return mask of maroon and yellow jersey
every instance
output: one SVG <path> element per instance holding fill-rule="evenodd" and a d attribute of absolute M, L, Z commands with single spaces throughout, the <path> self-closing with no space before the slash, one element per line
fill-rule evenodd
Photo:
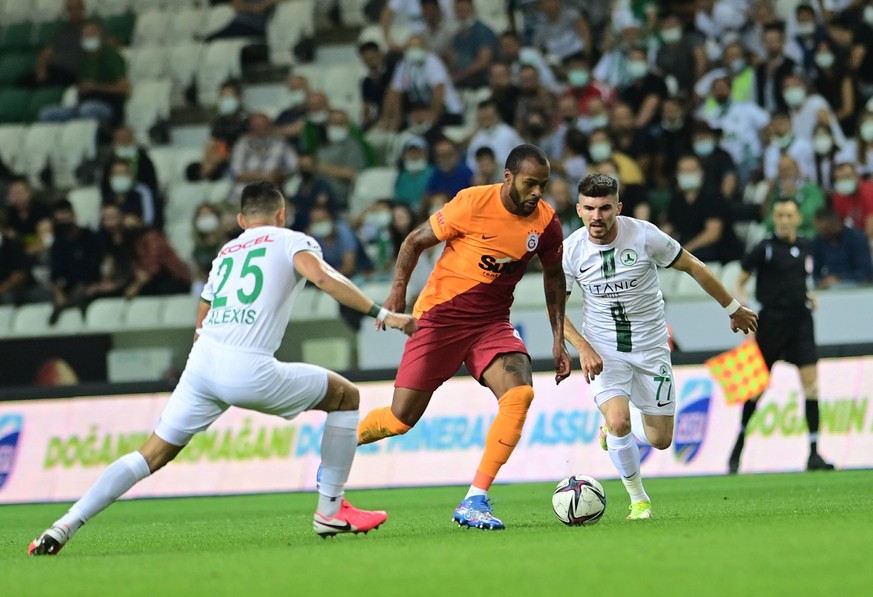
<path fill-rule="evenodd" d="M 430 223 L 438 239 L 446 242 L 446 246 L 415 305 L 413 313 L 415 317 L 433 323 L 451 323 L 460 320 L 475 321 L 508 319 L 515 287 L 533 256 L 538 255 L 545 266 L 561 263 L 563 234 L 561 225 L 550 205 L 541 200 L 532 215 L 521 216 L 509 212 L 501 202 L 500 194 L 502 183 L 468 188 L 461 191 L 439 211 L 430 217 Z"/>

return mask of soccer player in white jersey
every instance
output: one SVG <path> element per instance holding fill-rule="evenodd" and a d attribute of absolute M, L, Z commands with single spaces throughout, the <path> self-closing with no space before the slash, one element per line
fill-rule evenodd
<path fill-rule="evenodd" d="M 662 451 L 672 444 L 675 404 L 672 369 L 663 299 L 657 274 L 657 267 L 672 267 L 687 273 L 726 310 L 732 331 L 754 332 L 757 326 L 757 314 L 739 303 L 704 264 L 651 223 L 622 216 L 616 181 L 612 177 L 598 173 L 587 176 L 579 182 L 577 211 L 585 226 L 565 239 L 563 263 L 568 295 L 576 284 L 583 292 L 582 325 L 578 331 L 565 315 L 565 336 L 579 353 L 582 372 L 605 419 L 605 426 L 601 428 L 601 443 L 622 478 L 631 500 L 629 520 L 647 519 L 652 517 L 651 501 L 642 484 L 639 448 L 633 437 Z"/>
<path fill-rule="evenodd" d="M 182 376 L 153 432 L 143 446 L 113 462 L 85 495 L 63 516 L 29 545 L 28 555 L 56 555 L 78 529 L 142 480 L 174 459 L 195 434 L 208 428 L 230 405 L 291 419 L 305 410 L 327 411 L 321 447 L 322 467 L 317 510 L 313 520 L 313 530 L 321 536 L 371 531 L 387 519 L 386 512 L 357 510 L 342 497 L 357 445 L 359 393 L 354 385 L 336 373 L 310 364 L 278 362 L 273 355 L 282 342 L 296 292 L 298 273 L 344 305 L 371 315 L 387 326 L 411 335 L 418 327 L 413 317 L 388 311 L 365 296 L 355 285 L 323 261 L 319 245 L 309 236 L 285 228 L 284 196 L 269 182 L 255 182 L 243 188 L 238 221 L 243 234 L 223 246 L 213 263 L 197 314 L 195 341 Z"/>

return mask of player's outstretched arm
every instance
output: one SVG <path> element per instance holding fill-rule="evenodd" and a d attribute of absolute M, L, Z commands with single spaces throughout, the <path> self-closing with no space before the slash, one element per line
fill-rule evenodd
<path fill-rule="evenodd" d="M 704 291 L 712 297 L 727 311 L 730 318 L 732 332 L 740 331 L 747 333 L 756 331 L 758 317 L 757 313 L 741 305 L 730 293 L 706 265 L 683 248 L 681 255 L 672 267 L 691 275 Z"/>
<path fill-rule="evenodd" d="M 400 330 L 409 336 L 417 330 L 417 322 L 412 316 L 394 312 L 377 304 L 363 293 L 355 284 L 327 263 L 318 255 L 311 251 L 300 251 L 294 255 L 294 266 L 299 273 L 316 286 L 342 304 L 348 307 L 370 315 L 387 327 Z"/>
<path fill-rule="evenodd" d="M 580 364 L 586 383 L 590 383 L 598 375 L 603 372 L 603 362 L 600 356 L 575 327 L 569 317 L 564 315 L 564 333 L 567 340 L 576 349 L 580 356 Z"/>
<path fill-rule="evenodd" d="M 559 261 L 543 268 L 544 288 L 547 308 L 553 335 L 553 354 L 556 375 L 555 379 L 558 384 L 569 376 L 571 371 L 571 360 L 565 346 L 565 334 L 564 330 L 566 295 L 566 280 L 561 262 Z"/>
<path fill-rule="evenodd" d="M 383 305 L 387 308 L 400 313 L 405 312 L 407 289 L 410 278 L 422 252 L 431 247 L 435 246 L 441 242 L 437 237 L 429 220 L 417 227 L 406 237 L 398 250 L 391 293 Z"/>

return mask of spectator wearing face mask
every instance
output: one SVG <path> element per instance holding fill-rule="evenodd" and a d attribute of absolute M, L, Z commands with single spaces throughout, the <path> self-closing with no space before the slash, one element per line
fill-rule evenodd
<path fill-rule="evenodd" d="M 471 170 L 461 158 L 457 146 L 450 139 L 443 137 L 434 145 L 434 170 L 428 183 L 427 188 L 427 195 L 444 194 L 451 198 L 464 188 L 471 186 L 473 174 Z"/>
<path fill-rule="evenodd" d="M 808 94 L 806 82 L 800 76 L 792 74 L 783 79 L 783 97 L 791 115 L 793 133 L 798 137 L 811 141 L 816 124 L 829 124 L 834 141 L 839 145 L 843 145 L 846 140 L 830 105 L 820 94 Z"/>
<path fill-rule="evenodd" d="M 327 141 L 327 128 L 330 115 L 330 109 L 327 96 L 323 92 L 314 90 L 307 93 L 306 104 L 306 112 L 304 116 L 293 123 L 279 127 L 276 132 L 283 137 L 299 151 L 312 152 L 317 152 L 319 146 Z"/>
<path fill-rule="evenodd" d="M 249 121 L 249 115 L 241 104 L 241 87 L 239 81 L 229 80 L 222 83 L 219 90 L 218 107 L 218 113 L 211 123 L 210 135 L 204 146 L 204 152 L 202 160 L 188 165 L 186 169 L 186 179 L 193 182 L 204 180 L 214 181 L 225 177 L 228 170 L 232 148 L 239 138 L 248 131 Z"/>
<path fill-rule="evenodd" d="M 157 295 L 186 294 L 190 292 L 191 284 L 191 276 L 188 267 L 178 256 L 161 231 L 147 227 L 136 213 L 126 213 L 123 218 L 123 226 L 132 248 L 132 279 L 124 290 L 124 296 L 128 299 L 143 295 Z"/>
<path fill-rule="evenodd" d="M 414 35 L 409 40 L 403 58 L 395 70 L 383 107 L 383 116 L 378 126 L 383 129 L 390 131 L 398 130 L 404 118 L 405 108 L 412 103 L 419 102 L 429 104 L 437 121 L 446 126 L 461 124 L 463 120 L 463 104 L 445 65 L 434 53 L 427 50 L 426 40 L 420 36 Z"/>
<path fill-rule="evenodd" d="M 225 237 L 222 232 L 221 214 L 216 206 L 210 203 L 203 203 L 197 207 L 194 213 L 192 223 L 194 243 L 191 256 L 196 269 L 195 283 L 199 285 L 205 284 L 213 262 L 225 241 Z"/>
<path fill-rule="evenodd" d="M 346 277 L 351 277 L 358 271 L 357 262 L 358 241 L 353 231 L 344 223 L 336 220 L 329 210 L 319 205 L 311 209 L 309 213 L 309 225 L 306 232 L 315 238 L 322 250 L 323 258 L 327 263 Z"/>
<path fill-rule="evenodd" d="M 619 178 L 626 184 L 644 184 L 645 178 L 642 170 L 635 160 L 629 156 L 614 149 L 612 141 L 606 129 L 597 129 L 590 134 L 588 148 L 589 162 L 598 163 L 610 160 L 615 162 L 619 171 Z"/>
<path fill-rule="evenodd" d="M 537 70 L 540 82 L 545 88 L 554 93 L 558 92 L 560 88 L 554 73 L 547 62 L 538 49 L 527 44 L 523 47 L 519 35 L 512 31 L 506 31 L 500 35 L 499 44 L 499 53 L 496 60 L 508 66 L 513 83 L 518 83 L 520 69 L 524 66 L 528 65 L 533 67 Z"/>
<path fill-rule="evenodd" d="M 668 14 L 660 20 L 660 37 L 663 44 L 656 54 L 655 65 L 664 76 L 672 76 L 676 81 L 679 90 L 690 90 L 698 79 L 703 76 L 707 61 L 703 46 L 702 36 L 683 32 L 682 22 L 676 15 Z"/>
<path fill-rule="evenodd" d="M 7 230 L 8 238 L 14 236 L 29 258 L 38 261 L 38 257 L 49 248 L 40 232 L 46 229 L 50 230 L 51 214 L 47 206 L 35 198 L 33 190 L 28 179 L 22 176 L 11 179 L 7 189 L 5 209 L 0 213 L 3 217 L 3 225 Z"/>
<path fill-rule="evenodd" d="M 110 164 L 108 171 L 108 190 L 103 193 L 102 200 L 105 205 L 111 203 L 117 205 L 123 214 L 137 214 L 146 226 L 161 229 L 163 225 L 163 218 L 162 211 L 150 188 L 143 184 L 135 181 L 131 173 L 130 163 L 126 160 L 117 159 Z"/>
<path fill-rule="evenodd" d="M 727 199 L 734 197 L 738 189 L 738 178 L 736 166 L 730 154 L 719 146 L 719 142 L 721 130 L 711 128 L 706 122 L 698 121 L 692 125 L 692 152 L 699 158 L 704 170 L 704 183 L 713 187 L 707 191 L 717 193 Z"/>
<path fill-rule="evenodd" d="M 623 102 L 619 102 L 612 107 L 610 114 L 609 132 L 616 150 L 627 155 L 636 161 L 647 178 L 651 176 L 651 166 L 653 155 L 652 147 L 649 142 L 649 138 L 644 131 L 636 126 L 631 107 Z"/>
<path fill-rule="evenodd" d="M 111 192 L 110 177 L 111 162 L 123 160 L 128 162 L 131 176 L 135 184 L 142 184 L 149 188 L 153 197 L 159 197 L 159 187 L 155 167 L 146 149 L 136 143 L 132 130 L 126 126 L 121 126 L 114 129 L 111 152 L 104 163 L 103 173 L 100 187 L 104 196 Z"/>
<path fill-rule="evenodd" d="M 815 171 L 815 153 L 811 141 L 797 136 L 793 132 L 790 114 L 784 112 L 780 112 L 774 115 L 770 127 L 770 141 L 764 151 L 764 176 L 768 179 L 776 178 L 778 165 L 781 157 L 788 156 L 795 161 L 803 178 L 808 179 L 813 178 Z"/>
<path fill-rule="evenodd" d="M 797 203 L 801 221 L 798 230 L 809 239 L 815 234 L 814 220 L 816 212 L 826 205 L 826 198 L 823 189 L 808 179 L 800 169 L 795 159 L 788 155 L 783 155 L 778 161 L 778 170 L 777 175 L 770 185 L 770 191 L 766 202 L 763 207 L 764 222 L 767 233 L 773 232 L 773 209 L 776 202 L 785 197 L 790 197 Z"/>
<path fill-rule="evenodd" d="M 758 166 L 763 150 L 760 139 L 760 131 L 770 123 L 770 114 L 755 104 L 748 102 L 735 102 L 731 100 L 731 85 L 730 78 L 726 76 L 714 80 L 711 88 L 710 95 L 698 109 L 697 118 L 706 121 L 711 127 L 722 131 L 723 137 L 721 144 L 722 148 L 729 153 L 737 169 L 741 183 L 746 183 L 753 169 Z"/>
<path fill-rule="evenodd" d="M 309 224 L 309 213 L 313 207 L 319 206 L 327 209 L 336 216 L 337 210 L 337 202 L 333 186 L 319 172 L 319 165 L 317 156 L 310 153 L 300 153 L 298 160 L 298 173 L 299 183 L 293 193 L 287 194 L 286 225 L 293 230 L 305 231 Z"/>
<path fill-rule="evenodd" d="M 819 42 L 827 40 L 828 34 L 824 27 L 818 25 L 815 12 L 811 5 L 800 3 L 795 10 L 795 20 L 794 35 L 791 41 L 787 44 L 786 52 L 801 66 L 804 76 L 811 79 L 815 74 L 816 65 L 815 56 Z"/>
<path fill-rule="evenodd" d="M 712 83 L 717 79 L 728 76 L 731 82 L 730 100 L 734 102 L 756 102 L 757 98 L 755 69 L 750 61 L 749 53 L 740 42 L 731 42 L 725 46 L 720 66 L 709 71 L 694 84 L 694 93 L 700 97 L 705 97 L 710 95 Z"/>
<path fill-rule="evenodd" d="M 442 127 L 436 118 L 430 106 L 423 103 L 410 104 L 408 119 L 408 126 L 398 134 L 394 136 L 386 161 L 388 163 L 394 163 L 402 159 L 402 155 L 407 142 L 414 137 L 424 139 L 427 144 L 428 150 L 427 158 L 429 162 L 433 163 L 433 149 L 438 141 L 444 137 Z"/>
<path fill-rule="evenodd" d="M 447 61 L 455 86 L 460 89 L 471 89 L 485 86 L 487 82 L 487 76 L 488 68 L 497 53 L 497 39 L 493 31 L 476 17 L 472 0 L 455 0 L 455 11 L 457 28 L 447 55 Z"/>
<path fill-rule="evenodd" d="M 555 56 L 559 60 L 579 52 L 591 53 L 592 47 L 592 35 L 587 21 L 581 13 L 559 0 L 541 0 L 540 7 L 544 17 L 536 26 L 533 37 L 533 45 L 544 50 L 548 54 Z"/>
<path fill-rule="evenodd" d="M 841 129 L 844 133 L 853 131 L 856 124 L 856 108 L 860 99 L 854 75 L 847 67 L 845 58 L 837 56 L 837 52 L 832 42 L 826 39 L 817 41 L 813 57 L 815 68 L 812 74 L 815 81 L 816 87 L 833 110 Z"/>
<path fill-rule="evenodd" d="M 491 65 L 489 71 L 488 86 L 490 93 L 490 98 L 497 103 L 499 111 L 502 121 L 510 125 L 514 125 L 517 117 L 520 92 L 518 87 L 513 82 L 511 76 L 509 67 L 504 63 L 496 62 Z"/>
<path fill-rule="evenodd" d="M 307 78 L 293 73 L 288 77 L 283 96 L 283 109 L 274 120 L 274 124 L 279 135 L 296 139 L 300 133 L 300 128 L 293 125 L 299 123 L 301 127 L 308 112 L 308 100 L 311 89 Z M 313 98 L 320 103 L 316 110 L 321 110 L 326 104 L 326 98 L 323 107 L 320 101 L 323 97 Z"/>
<path fill-rule="evenodd" d="M 117 205 L 113 203 L 108 203 L 101 206 L 100 223 L 97 233 L 102 246 L 102 259 L 100 267 L 100 279 L 86 286 L 84 290 L 83 306 L 96 298 L 112 296 L 121 296 L 124 289 L 132 279 L 132 244 L 125 232 L 123 225 L 123 214 Z"/>
<path fill-rule="evenodd" d="M 75 106 L 69 107 L 58 105 L 47 106 L 40 110 L 39 120 L 45 122 L 62 122 L 77 118 L 88 118 L 95 119 L 106 125 L 116 124 L 124 119 L 124 104 L 130 92 L 130 85 L 126 75 L 126 63 L 118 51 L 105 42 L 101 25 L 95 21 L 86 21 L 81 28 L 81 47 L 85 53 L 76 86 L 77 92 L 77 102 Z"/>
<path fill-rule="evenodd" d="M 615 99 L 615 95 L 612 89 L 606 85 L 594 79 L 591 74 L 590 62 L 584 53 L 576 53 L 566 57 L 563 61 L 563 66 L 567 81 L 567 87 L 564 93 L 577 101 L 577 114 L 585 117 L 590 114 L 590 103 L 594 100 L 598 100 L 610 106 Z"/>
<path fill-rule="evenodd" d="M 401 54 L 394 52 L 384 53 L 374 41 L 367 41 L 358 46 L 358 53 L 367 70 L 367 74 L 361 79 L 360 90 L 362 103 L 361 124 L 365 130 L 377 123 L 380 118 L 386 94 Z"/>
<path fill-rule="evenodd" d="M 873 96 L 873 4 L 868 4 L 856 13 L 857 19 L 854 23 L 853 39 L 849 65 L 854 72 L 863 96 L 868 98 Z"/>
<path fill-rule="evenodd" d="M 491 148 L 495 155 L 497 162 L 503 164 L 513 148 L 524 143 L 522 138 L 515 129 L 501 120 L 499 114 L 497 105 L 494 100 L 488 99 L 479 103 L 477 110 L 477 130 L 473 135 L 468 145 L 467 156 L 467 165 L 471 172 L 476 168 L 476 152 L 479 148 L 487 146 Z"/>
<path fill-rule="evenodd" d="M 419 211 L 423 197 L 427 191 L 427 187 L 434 170 L 433 166 L 427 160 L 427 142 L 421 137 L 410 137 L 404 145 L 403 153 L 399 162 L 399 170 L 394 189 L 393 199 L 400 204 L 408 206 L 415 212 Z"/>
<path fill-rule="evenodd" d="M 340 208 L 346 208 L 352 181 L 357 174 L 368 166 L 367 155 L 359 136 L 353 134 L 351 124 L 346 113 L 340 110 L 331 110 L 326 128 L 327 138 L 326 143 L 322 144 L 317 151 L 318 161 L 318 171 L 332 186 L 337 203 Z"/>
<path fill-rule="evenodd" d="M 275 134 L 271 123 L 265 114 L 255 113 L 250 118 L 249 133 L 239 138 L 233 148 L 230 165 L 230 173 L 234 184 L 230 196 L 237 197 L 247 183 L 256 181 L 265 180 L 281 185 L 287 177 L 295 172 L 297 165 L 297 154 L 281 137 Z"/>
<path fill-rule="evenodd" d="M 834 210 L 847 225 L 861 231 L 873 241 L 873 182 L 859 177 L 855 166 L 851 163 L 844 162 L 837 164 L 834 173 L 833 193 L 831 197 Z"/>
<path fill-rule="evenodd" d="M 390 228 L 393 216 L 392 211 L 393 205 L 390 200 L 384 199 L 376 201 L 365 209 L 353 223 L 362 246 L 372 265 L 373 273 L 379 277 L 383 277 L 391 271 L 394 256 Z"/>
<path fill-rule="evenodd" d="M 668 188 L 675 172 L 677 163 L 680 156 L 691 151 L 691 145 L 692 123 L 685 118 L 684 106 L 679 98 L 667 98 L 663 105 L 661 121 L 649 129 L 646 133 L 648 137 L 647 145 L 653 149 L 652 172 L 653 181 L 658 188 L 663 189 Z"/>
<path fill-rule="evenodd" d="M 757 67 L 756 74 L 757 105 L 761 107 L 766 111 L 772 113 L 778 110 L 784 110 L 788 108 L 782 92 L 785 78 L 792 74 L 798 66 L 796 62 L 785 54 L 785 42 L 784 23 L 778 22 L 772 22 L 764 26 L 762 38 L 763 39 L 764 59 Z"/>
<path fill-rule="evenodd" d="M 99 237 L 89 229 L 80 227 L 76 223 L 76 216 L 71 203 L 65 199 L 61 199 L 52 206 L 52 217 L 54 233 L 54 241 L 51 248 L 50 259 L 50 267 L 54 310 L 50 319 L 51 323 L 56 322 L 63 309 L 69 307 L 84 304 L 86 287 L 100 280 L 100 272 L 103 250 Z"/>
<path fill-rule="evenodd" d="M 859 173 L 865 176 L 873 175 L 873 98 L 866 103 L 864 112 L 859 116 L 854 138 L 847 141 L 841 148 L 837 157 L 839 161 L 851 162 L 855 164 Z"/>
<path fill-rule="evenodd" d="M 661 228 L 679 242 L 688 251 L 702 261 L 723 263 L 737 259 L 741 256 L 741 250 L 735 236 L 727 212 L 727 205 L 718 194 L 704 192 L 703 170 L 697 156 L 687 155 L 679 159 L 677 170 L 677 184 Z"/>
<path fill-rule="evenodd" d="M 4 230 L 2 213 L 0 215 L 0 305 L 18 305 L 26 303 L 46 300 L 50 297 L 40 286 L 36 284 L 32 274 L 30 261 L 21 243 L 6 230 Z"/>
<path fill-rule="evenodd" d="M 873 280 L 873 265 L 871 259 L 869 242 L 862 232 L 843 223 L 840 216 L 833 208 L 824 207 L 816 214 L 815 223 L 817 234 L 814 239 L 813 250 L 813 278 L 817 288 L 825 289 L 835 287 L 855 286 Z"/>
<path fill-rule="evenodd" d="M 815 129 L 812 143 L 814 156 L 814 162 L 815 168 L 812 180 L 820 187 L 824 189 L 831 188 L 833 170 L 836 163 L 836 157 L 840 149 L 834 142 L 831 134 L 830 129 L 827 125 L 819 124 Z"/>
<path fill-rule="evenodd" d="M 629 50 L 627 56 L 627 67 L 628 83 L 619 90 L 619 98 L 628 105 L 636 116 L 634 123 L 637 129 L 646 129 L 653 121 L 660 119 L 661 103 L 668 94 L 666 85 L 662 77 L 651 70 L 648 62 L 646 48 L 636 47 Z"/>

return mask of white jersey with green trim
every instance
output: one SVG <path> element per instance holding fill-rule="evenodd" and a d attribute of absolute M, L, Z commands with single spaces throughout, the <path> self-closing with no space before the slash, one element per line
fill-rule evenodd
<path fill-rule="evenodd" d="M 615 240 L 608 245 L 599 245 L 590 241 L 586 227 L 579 229 L 564 240 L 563 266 L 568 295 L 576 283 L 583 290 L 583 316 L 580 332 L 595 349 L 602 347 L 623 352 L 634 352 L 667 345 L 667 335 L 665 310 L 656 267 L 669 267 L 678 258 L 682 249 L 679 243 L 650 223 L 619 215 L 615 224 L 618 230 Z"/>
<path fill-rule="evenodd" d="M 245 230 L 241 235 L 223 246 L 214 260 L 201 297 L 212 305 L 197 333 L 226 345 L 249 351 L 273 354 L 279 348 L 288 323 L 294 299 L 306 281 L 298 281 L 293 259 L 299 251 L 311 251 L 321 256 L 321 248 L 313 238 L 302 233 L 272 226 L 260 226 Z"/>

